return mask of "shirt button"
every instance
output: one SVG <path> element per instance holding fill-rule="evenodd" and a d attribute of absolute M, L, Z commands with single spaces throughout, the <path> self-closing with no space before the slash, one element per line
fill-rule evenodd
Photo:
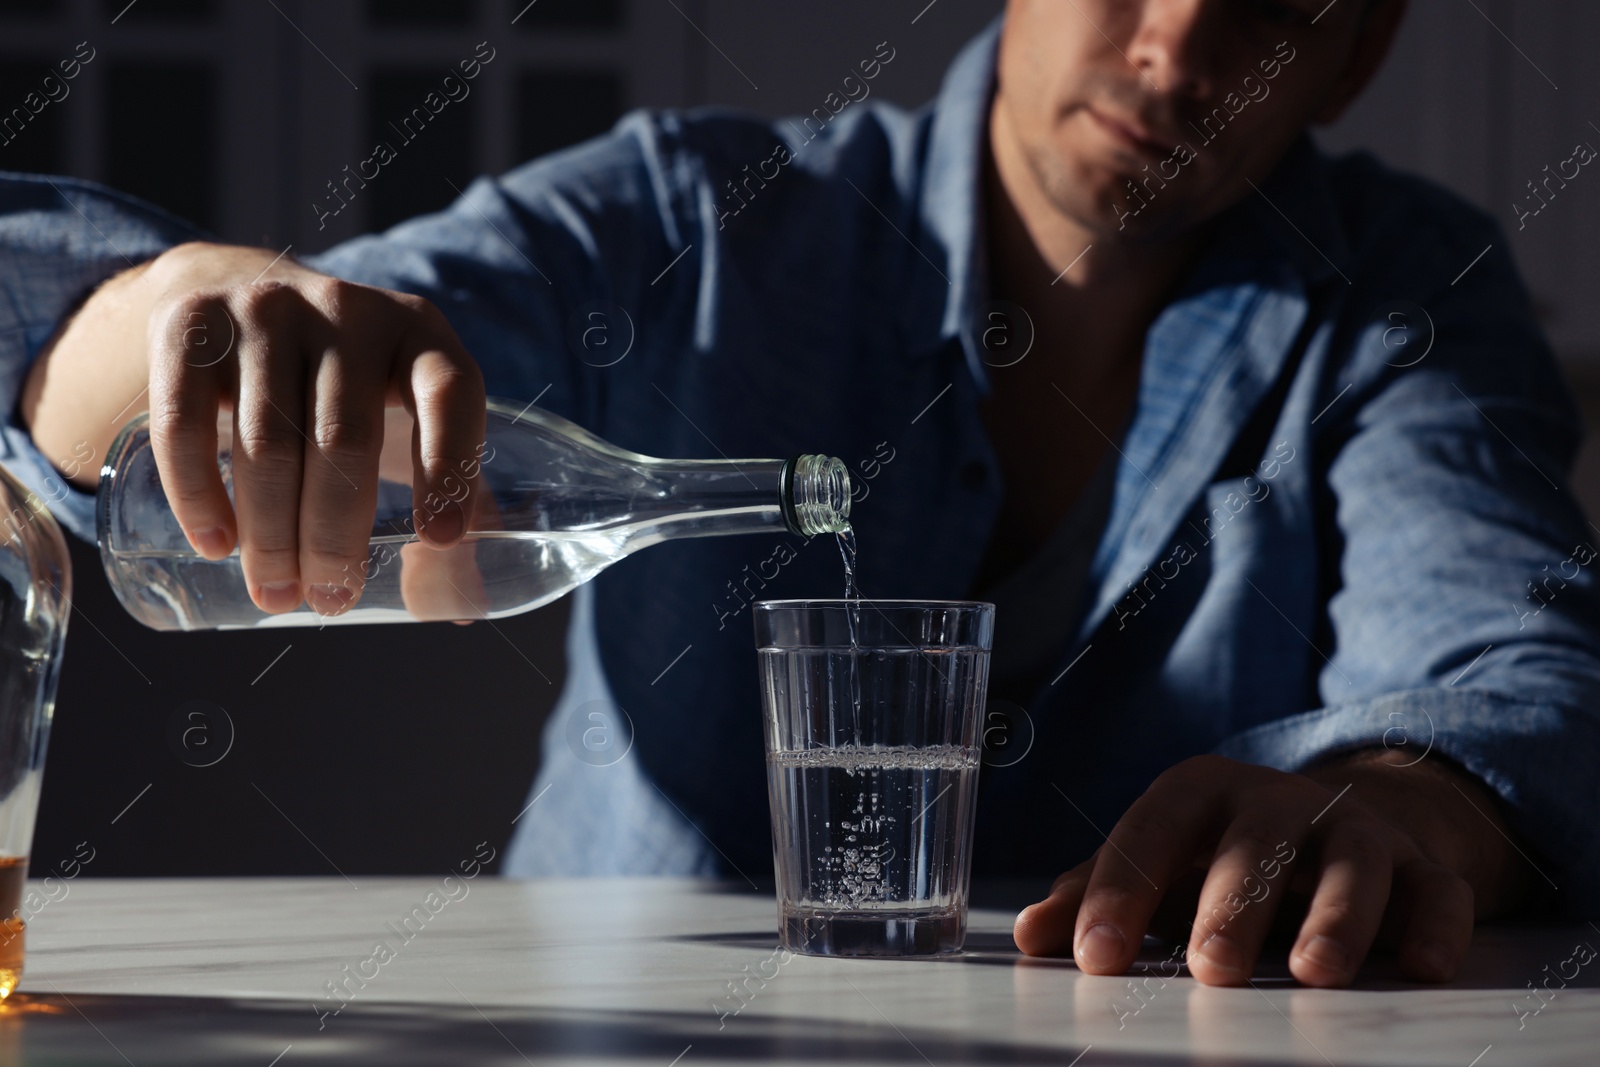
<path fill-rule="evenodd" d="M 986 467 L 981 461 L 973 460 L 963 465 L 958 472 L 959 483 L 963 489 L 974 492 L 982 490 L 988 484 L 988 472 Z"/>

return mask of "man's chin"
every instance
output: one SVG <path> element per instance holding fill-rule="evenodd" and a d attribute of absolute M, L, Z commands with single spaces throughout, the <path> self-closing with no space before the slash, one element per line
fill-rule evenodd
<path fill-rule="evenodd" d="M 1130 196 L 1109 191 L 1093 199 L 1075 195 L 1052 196 L 1051 200 L 1058 212 L 1091 235 L 1094 242 L 1124 242 L 1132 244 L 1156 243 L 1176 239 L 1193 229 L 1198 223 L 1194 213 L 1180 203 L 1158 204 L 1152 201 L 1142 205 Z"/>
<path fill-rule="evenodd" d="M 1080 159 L 1074 166 L 1059 155 L 1054 158 L 1032 158 L 1035 180 L 1056 211 L 1093 236 L 1095 242 L 1153 243 L 1178 239 L 1206 220 L 1201 206 L 1192 202 L 1200 174 L 1181 174 L 1177 180 L 1165 183 L 1166 189 L 1143 173 L 1124 173 L 1124 167 L 1099 161 L 1088 165 Z M 1178 183 L 1189 178 L 1190 189 L 1181 189 Z M 1149 182 L 1148 189 L 1139 179 Z"/>

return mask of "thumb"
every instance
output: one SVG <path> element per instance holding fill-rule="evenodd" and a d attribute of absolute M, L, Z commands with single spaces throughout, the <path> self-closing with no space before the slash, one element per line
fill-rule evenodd
<path fill-rule="evenodd" d="M 417 533 L 435 547 L 453 546 L 471 526 L 478 501 L 480 443 L 484 441 L 486 416 L 483 380 L 474 362 L 458 347 L 425 337 L 413 340 L 401 386 L 402 397 L 415 419 L 412 441 L 414 516 Z"/>
<path fill-rule="evenodd" d="M 1013 938 L 1018 948 L 1028 956 L 1071 956 L 1077 912 L 1082 902 L 1096 858 L 1092 857 L 1057 878 L 1047 898 L 1022 910 L 1014 923 Z"/>

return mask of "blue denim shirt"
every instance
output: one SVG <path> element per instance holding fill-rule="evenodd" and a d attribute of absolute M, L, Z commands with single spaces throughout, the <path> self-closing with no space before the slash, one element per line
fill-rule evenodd
<path fill-rule="evenodd" d="M 1600 619 L 1594 546 L 1600 542 L 1564 485 L 1580 426 L 1501 237 L 1490 219 L 1442 191 L 1359 156 L 1329 161 L 1304 139 L 1260 191 L 1229 210 L 1204 254 L 1147 334 L 1137 406 L 1122 440 L 1111 509 L 1080 603 L 1060 605 L 1058 670 L 1012 726 L 1027 755 L 983 770 L 975 871 L 1054 874 L 1084 859 L 1127 805 L 1167 766 L 1207 751 L 1291 771 L 1350 749 L 1384 746 L 1459 764 L 1489 783 L 1542 873 L 1579 912 L 1600 907 Z M 311 262 L 336 275 L 425 295 L 441 307 L 481 365 L 491 393 L 537 402 L 630 449 L 666 457 L 840 455 L 865 489 L 854 510 L 867 596 L 967 596 L 1006 490 L 978 410 L 991 380 L 980 168 L 997 28 L 991 26 L 954 64 L 936 101 L 915 113 L 867 100 L 805 125 L 710 111 L 630 114 L 610 135 L 475 184 L 449 209 L 343 245 Z M 842 570 L 832 542 L 771 537 L 664 543 L 618 563 L 580 593 L 568 642 L 570 676 L 507 867 L 512 873 L 733 873 L 762 877 L 771 859 L 750 599 L 838 594 Z M 93 283 L 187 235 L 176 220 L 84 183 L 11 177 L 0 183 L 0 396 L 9 412 L 31 355 Z M 92 536 L 90 499 L 65 488 L 13 423 L 4 432 L 5 459 L 80 536 Z M 625 754 L 596 760 L 579 738 L 600 721 L 626 734 Z"/>

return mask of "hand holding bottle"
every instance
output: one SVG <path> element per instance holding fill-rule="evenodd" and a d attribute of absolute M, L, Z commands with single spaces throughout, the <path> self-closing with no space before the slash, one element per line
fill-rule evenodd
<path fill-rule="evenodd" d="M 471 527 L 477 506 L 476 457 L 484 439 L 485 395 L 480 372 L 440 312 L 423 298 L 336 280 L 259 249 L 191 242 L 103 285 L 49 343 L 30 373 L 22 402 L 24 419 L 46 455 L 80 454 L 84 444 L 102 458 L 118 428 L 149 405 L 152 449 L 172 509 L 192 547 L 208 559 L 222 559 L 238 546 L 249 596 L 264 612 L 287 612 L 304 600 L 322 614 L 342 613 L 355 603 L 361 586 L 348 580 L 366 565 L 377 498 L 386 409 L 402 408 L 414 418 L 409 461 L 417 533 L 434 547 L 453 545 Z M 231 412 L 234 499 L 231 505 L 217 468 L 218 412 Z M 82 468 L 72 480 L 90 488 L 97 472 Z"/>

